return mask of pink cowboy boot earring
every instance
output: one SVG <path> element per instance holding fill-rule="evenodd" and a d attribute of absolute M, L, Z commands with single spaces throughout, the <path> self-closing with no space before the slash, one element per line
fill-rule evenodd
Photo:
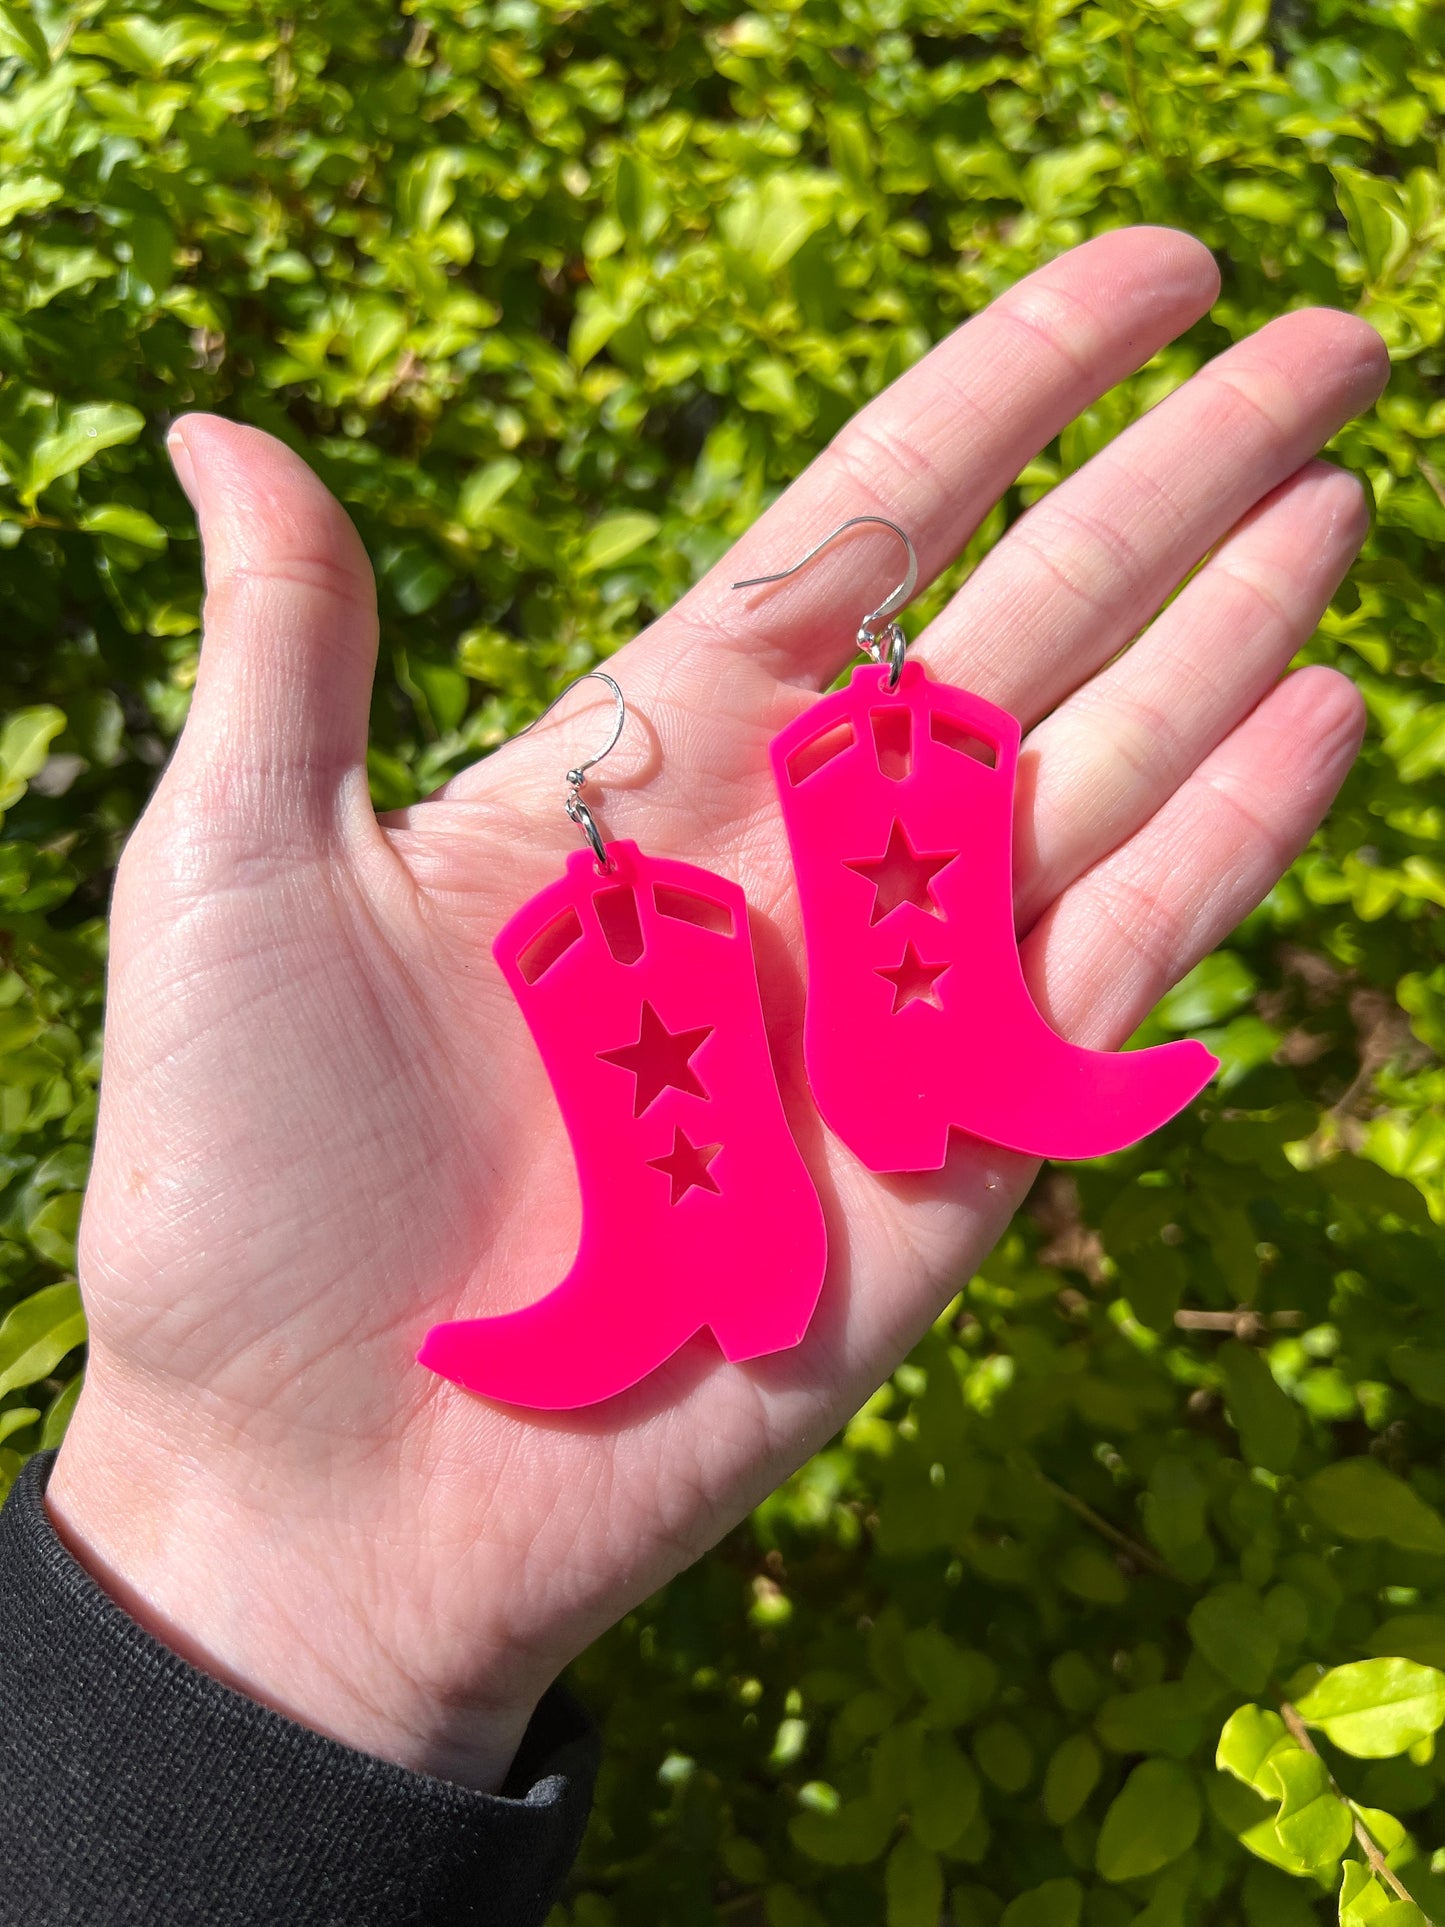
<path fill-rule="evenodd" d="M 1073 1159 L 1103 1155 L 1143 1138 L 1191 1102 L 1218 1065 L 1201 1043 L 1187 1040 L 1121 1054 L 1075 1047 L 1051 1030 L 1025 984 L 1015 935 L 1011 866 L 1013 803 L 1021 727 L 1013 716 L 972 694 L 931 680 L 919 664 L 906 661 L 904 633 L 893 618 L 912 593 L 918 569 L 906 532 L 879 515 L 847 521 L 786 572 L 733 585 L 741 589 L 794 574 L 845 528 L 878 522 L 899 536 L 909 553 L 906 577 L 857 633 L 873 661 L 855 669 L 847 687 L 825 696 L 773 739 L 771 757 L 797 878 L 808 964 L 804 1057 L 812 1093 L 825 1122 L 868 1168 L 878 1173 L 932 1170 L 943 1165 L 951 1127 L 1032 1156 Z"/>
<path fill-rule="evenodd" d="M 819 1294 L 827 1253 L 818 1195 L 786 1122 L 767 1043 L 743 893 L 734 883 L 683 862 L 646 855 L 631 841 L 604 842 L 581 793 L 588 771 L 616 745 L 625 721 L 625 701 L 612 677 L 589 672 L 612 691 L 616 712 L 611 738 L 600 754 L 569 772 L 566 811 L 586 839 L 560 877 L 525 904 L 498 933 L 493 951 L 534 1036 L 571 1140 L 581 1189 L 582 1227 L 577 1258 L 565 1278 L 541 1301 L 510 1313 L 443 1324 L 428 1331 L 419 1361 L 474 1392 L 519 1406 L 560 1410 L 595 1403 L 636 1383 L 706 1325 L 731 1362 L 790 1347 L 803 1337 Z"/>

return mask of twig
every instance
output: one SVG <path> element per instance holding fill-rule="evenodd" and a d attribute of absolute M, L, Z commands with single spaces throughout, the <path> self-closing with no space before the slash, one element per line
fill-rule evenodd
<path fill-rule="evenodd" d="M 1411 1894 L 1388 1864 L 1381 1849 L 1368 1830 L 1353 1804 L 1347 1800 L 1326 1765 L 1330 1786 L 1338 1798 L 1345 1799 L 1352 1816 L 1354 1835 L 1372 1871 L 1403 1901 L 1418 1906 Z M 1281 1715 L 1292 1736 L 1303 1749 L 1318 1758 L 1322 1758 L 1297 1710 L 1286 1700 L 1281 1705 Z"/>
<path fill-rule="evenodd" d="M 1148 1549 L 1139 1544 L 1073 1493 L 1050 1478 L 1041 1471 L 1036 1471 L 1040 1481 L 1056 1498 L 1096 1531 L 1139 1564 L 1166 1578 L 1178 1579 L 1168 1565 Z"/>
<path fill-rule="evenodd" d="M 1246 1307 L 1233 1311 L 1218 1311 L 1178 1310 L 1174 1315 L 1174 1325 L 1181 1330 L 1224 1331 L 1246 1341 L 1257 1337 L 1262 1330 L 1296 1328 L 1302 1323 L 1302 1313 L 1297 1310 L 1284 1310 L 1271 1314 L 1261 1314 Z"/>

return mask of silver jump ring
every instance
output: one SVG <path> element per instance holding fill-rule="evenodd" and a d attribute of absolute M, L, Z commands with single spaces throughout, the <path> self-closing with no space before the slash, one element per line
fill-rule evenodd
<path fill-rule="evenodd" d="M 611 870 L 613 865 L 592 813 L 575 791 L 567 797 L 564 807 L 569 818 L 582 832 L 593 853 L 599 873 L 605 873 Z"/>
<path fill-rule="evenodd" d="M 888 669 L 887 689 L 891 692 L 898 686 L 906 658 L 907 638 L 897 621 L 889 623 L 881 635 L 865 623 L 858 632 L 858 642 L 875 663 Z"/>

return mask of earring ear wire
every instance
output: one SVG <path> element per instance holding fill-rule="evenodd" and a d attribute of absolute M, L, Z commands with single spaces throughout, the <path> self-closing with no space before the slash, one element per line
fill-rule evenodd
<path fill-rule="evenodd" d="M 576 689 L 585 681 L 595 680 L 606 685 L 614 699 L 614 719 L 612 731 L 605 744 L 596 754 L 567 770 L 568 793 L 564 802 L 564 809 L 570 821 L 579 828 L 592 851 L 600 873 L 614 867 L 592 813 L 580 795 L 589 773 L 614 750 L 625 728 L 627 713 L 626 701 L 617 682 L 605 672 L 592 670 L 575 679 L 554 697 L 544 710 L 510 740 L 518 740 L 536 727 Z"/>
<path fill-rule="evenodd" d="M 918 578 L 918 558 L 910 536 L 898 524 L 880 515 L 863 515 L 850 518 L 826 535 L 796 563 L 778 573 L 742 580 L 731 585 L 734 591 L 781 581 L 799 572 L 842 533 L 859 525 L 885 526 L 903 542 L 907 553 L 907 568 L 903 579 L 878 607 L 863 618 L 857 633 L 858 644 L 880 665 L 886 664 L 889 671 L 888 688 L 895 688 L 901 674 L 907 643 L 900 625 L 893 619 L 912 597 Z"/>

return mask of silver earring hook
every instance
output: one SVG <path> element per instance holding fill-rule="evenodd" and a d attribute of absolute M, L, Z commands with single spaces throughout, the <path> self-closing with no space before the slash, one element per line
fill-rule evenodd
<path fill-rule="evenodd" d="M 861 525 L 880 525 L 892 531 L 905 545 L 908 565 L 903 580 L 860 624 L 856 639 L 874 661 L 889 667 L 888 688 L 896 687 L 902 670 L 907 641 L 894 617 L 909 601 L 917 584 L 918 562 L 913 543 L 905 530 L 882 515 L 860 515 L 845 521 L 814 545 L 800 560 L 781 572 L 733 583 L 734 590 L 779 582 L 799 572 L 835 539 L 849 529 Z"/>
<path fill-rule="evenodd" d="M 592 813 L 580 796 L 589 772 L 608 756 L 620 740 L 626 721 L 626 703 L 619 685 L 605 672 L 594 670 L 585 673 L 566 686 L 533 721 L 510 740 L 518 740 L 540 724 L 574 690 L 587 680 L 596 680 L 606 685 L 612 694 L 614 702 L 614 721 L 611 733 L 604 747 L 588 759 L 580 762 L 567 772 L 568 794 L 563 805 L 567 816 L 581 831 L 594 855 L 599 871 L 611 870 L 612 864 Z"/>

